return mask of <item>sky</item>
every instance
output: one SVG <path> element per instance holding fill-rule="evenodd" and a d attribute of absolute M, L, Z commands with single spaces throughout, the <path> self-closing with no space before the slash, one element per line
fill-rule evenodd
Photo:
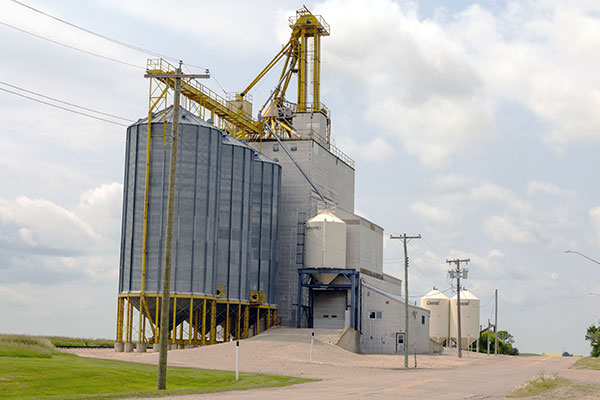
<path fill-rule="evenodd" d="M 600 74 L 600 3 L 593 1 L 457 1 L 328 0 L 305 2 L 313 13 L 322 15 L 331 27 L 331 36 L 322 39 L 321 99 L 331 111 L 334 144 L 356 160 L 356 211 L 385 228 L 387 234 L 423 235 L 408 245 L 410 296 L 424 295 L 434 286 L 451 296 L 447 259 L 469 258 L 469 276 L 463 285 L 481 299 L 481 324 L 492 316 L 494 289 L 499 291 L 498 329 L 511 331 L 521 352 L 590 354 L 584 331 L 600 318 L 600 290 L 600 266 L 564 250 L 571 249 L 600 260 L 600 190 L 595 167 L 600 146 Z M 124 159 L 125 127 L 57 109 L 0 90 L 0 308 L 1 332 L 113 338 L 115 334 L 118 264 Z M 283 45 L 290 33 L 286 18 L 303 4 L 287 1 L 179 1 L 179 8 L 156 1 L 53 1 L 25 0 L 29 5 L 98 33 L 184 61 L 194 73 L 209 68 L 213 77 L 204 83 L 218 93 L 242 91 Z M 143 77 L 147 55 L 80 31 L 7 0 L 0 1 L 0 88 L 35 97 L 5 84 L 9 84 L 134 121 L 148 113 L 148 81 Z M 384 271 L 403 278 L 403 252 L 400 241 L 384 240 Z M 277 82 L 273 72 L 252 92 L 256 111 Z M 68 48 L 11 28 L 5 24 L 87 51 L 130 64 L 126 65 Z"/>

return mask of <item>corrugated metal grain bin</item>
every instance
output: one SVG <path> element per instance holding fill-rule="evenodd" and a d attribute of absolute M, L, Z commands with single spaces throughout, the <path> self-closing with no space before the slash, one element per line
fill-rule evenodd
<path fill-rule="evenodd" d="M 218 185 L 221 132 L 183 109 L 180 112 L 180 143 L 178 150 L 177 191 L 175 197 L 175 213 L 174 230 L 176 239 L 173 243 L 173 265 L 171 291 L 175 293 L 191 293 L 214 294 L 215 288 L 214 278 L 217 223 Z M 147 139 L 147 119 L 143 119 L 127 129 L 121 249 L 119 292 L 136 292 L 141 290 L 144 216 L 144 203 Z M 162 270 L 164 251 L 170 140 L 153 140 L 151 148 L 147 233 L 146 292 L 159 292 L 161 288 Z M 172 108 L 153 116 L 152 136 L 163 136 L 165 127 L 161 122 L 167 120 L 166 131 L 167 139 L 171 133 Z"/>
<path fill-rule="evenodd" d="M 265 291 L 265 303 L 275 304 L 275 287 L 278 259 L 279 204 L 281 180 L 281 166 L 250 147 L 217 129 L 182 108 L 180 112 L 180 143 L 178 150 L 171 293 L 199 294 L 248 302 L 250 290 Z M 127 129 L 119 289 L 119 293 L 135 293 L 141 290 L 147 145 L 147 119 L 141 119 Z M 162 270 L 164 251 L 172 109 L 168 108 L 166 112 L 155 113 L 152 118 L 152 143 L 150 155 L 145 293 L 157 293 L 161 291 Z"/>

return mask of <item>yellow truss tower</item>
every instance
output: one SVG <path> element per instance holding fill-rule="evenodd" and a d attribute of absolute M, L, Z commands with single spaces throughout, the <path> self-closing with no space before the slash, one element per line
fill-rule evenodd
<path fill-rule="evenodd" d="M 296 12 L 295 16 L 289 18 L 289 25 L 292 30 L 291 37 L 283 47 L 243 91 L 227 98 L 223 98 L 194 79 L 183 79 L 182 85 L 183 107 L 206 120 L 211 119 L 214 125 L 240 140 L 257 141 L 270 138 L 271 133 L 265 129 L 264 122 L 252 118 L 252 99 L 249 92 L 279 61 L 284 60 L 280 78 L 285 79 L 280 89 L 276 92 L 266 110 L 262 110 L 266 122 L 281 139 L 298 137 L 292 123 L 292 116 L 297 113 L 312 113 L 319 112 L 328 117 L 329 111 L 320 101 L 320 83 L 321 37 L 330 35 L 330 28 L 321 15 L 314 15 L 305 7 Z M 175 79 L 164 76 L 168 74 L 174 74 L 176 67 L 161 59 L 148 60 L 147 74 L 151 79 L 151 85 L 174 89 Z M 286 100 L 285 95 L 291 80 L 293 73 L 297 74 L 297 103 Z M 319 141 L 328 146 L 330 133 L 328 126 L 326 137 Z"/>

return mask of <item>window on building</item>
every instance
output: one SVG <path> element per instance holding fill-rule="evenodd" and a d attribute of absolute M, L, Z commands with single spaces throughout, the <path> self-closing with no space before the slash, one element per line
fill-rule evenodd
<path fill-rule="evenodd" d="M 422 314 L 421 319 L 422 324 L 425 324 L 425 316 L 423 315 Z"/>
<path fill-rule="evenodd" d="M 382 312 L 380 311 L 370 311 L 369 314 L 369 319 L 382 319 Z"/>
<path fill-rule="evenodd" d="M 273 144 L 273 151 L 275 152 L 279 151 L 279 145 L 277 144 Z"/>

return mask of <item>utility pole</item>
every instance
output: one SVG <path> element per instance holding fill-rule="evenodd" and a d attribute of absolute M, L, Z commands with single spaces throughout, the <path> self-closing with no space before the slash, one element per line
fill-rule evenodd
<path fill-rule="evenodd" d="M 162 280 L 163 280 L 160 328 L 160 348 L 158 370 L 158 377 L 157 390 L 166 390 L 167 357 L 168 349 L 169 321 L 171 270 L 172 248 L 173 229 L 175 194 L 177 161 L 177 155 L 179 136 L 179 117 L 181 82 L 181 77 L 175 78 L 175 90 L 173 106 L 172 132 L 169 171 L 168 193 L 167 206 L 165 252 L 163 275 Z M 181 61 L 176 71 L 177 74 L 181 74 Z"/>
<path fill-rule="evenodd" d="M 407 240 L 414 239 L 420 239 L 422 235 L 413 236 L 409 236 L 405 233 L 400 236 L 396 236 L 390 235 L 390 239 L 402 239 L 403 241 L 404 252 L 405 266 L 405 323 L 404 346 L 404 362 L 405 368 L 408 368 L 408 338 L 409 316 L 408 297 L 408 269 L 409 259 L 407 253 Z"/>
<path fill-rule="evenodd" d="M 158 370 L 157 390 L 162 390 L 166 389 L 167 356 L 168 350 L 169 329 L 171 268 L 174 212 L 176 180 L 178 147 L 179 137 L 179 118 L 181 87 L 182 78 L 210 78 L 210 74 L 182 74 L 182 61 L 180 61 L 175 73 L 147 73 L 143 76 L 147 78 L 175 78 L 173 109 L 171 147 L 169 165 L 169 173 L 167 207 L 166 229 L 165 238 L 165 252 L 162 282 L 163 283 L 160 313 L 159 339 L 160 343 Z M 149 141 L 146 146 L 152 146 Z"/>
<path fill-rule="evenodd" d="M 498 331 L 497 326 L 498 328 L 498 291 L 496 288 L 495 293 L 495 322 L 494 326 L 495 340 L 495 354 L 497 357 L 498 353 L 498 337 L 497 335 Z"/>
<path fill-rule="evenodd" d="M 467 279 L 468 269 L 464 268 L 460 269 L 460 263 L 466 263 L 470 262 L 470 259 L 456 259 L 452 260 L 445 260 L 449 264 L 456 264 L 456 270 L 448 270 L 451 278 L 457 277 L 457 308 L 458 324 L 457 328 L 458 332 L 457 344 L 458 352 L 458 357 L 461 358 L 462 356 L 462 347 L 461 324 L 461 312 L 460 289 L 461 291 L 460 283 L 460 279 L 462 275 L 464 279 Z"/>

